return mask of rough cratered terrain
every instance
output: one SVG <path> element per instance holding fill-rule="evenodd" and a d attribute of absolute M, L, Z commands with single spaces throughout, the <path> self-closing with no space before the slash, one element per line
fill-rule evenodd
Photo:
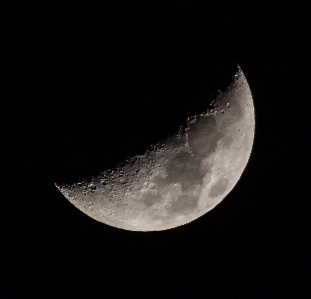
<path fill-rule="evenodd" d="M 56 185 L 65 197 L 75 206 L 94 219 L 112 226 L 128 230 L 139 231 L 149 231 L 170 229 L 187 223 L 196 219 L 215 207 L 232 189 L 239 179 L 248 161 L 252 147 L 254 135 L 254 110 L 252 96 L 247 82 L 243 73 L 240 69 L 235 76 L 232 84 L 225 92 L 219 94 L 213 104 L 213 109 L 209 109 L 205 112 L 187 119 L 185 123 L 175 135 L 152 146 L 142 155 L 129 159 L 112 171 L 105 171 L 99 176 L 93 178 L 91 182 L 84 180 L 68 185 Z"/>

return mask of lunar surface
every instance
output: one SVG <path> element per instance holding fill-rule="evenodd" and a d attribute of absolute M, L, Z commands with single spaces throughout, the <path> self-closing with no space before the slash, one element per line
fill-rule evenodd
<path fill-rule="evenodd" d="M 113 170 L 103 171 L 100 176 L 93 177 L 91 181 L 82 180 L 68 185 L 55 185 L 72 204 L 89 216 L 101 222 L 117 228 L 134 231 L 156 231 L 169 229 L 189 223 L 211 210 L 224 199 L 237 183 L 249 159 L 253 144 L 255 123 L 253 102 L 251 92 L 243 72 L 239 69 L 235 76 L 231 85 L 224 92 L 220 92 L 209 108 L 200 114 L 189 117 L 176 133 L 168 138 L 152 146 L 142 155 L 138 155 L 123 162 Z"/>

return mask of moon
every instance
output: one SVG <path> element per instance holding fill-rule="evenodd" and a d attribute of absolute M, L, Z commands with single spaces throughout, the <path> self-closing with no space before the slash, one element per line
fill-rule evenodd
<path fill-rule="evenodd" d="M 217 206 L 228 194 L 234 187 L 240 178 L 248 162 L 253 145 L 255 125 L 254 109 L 252 95 L 247 81 L 240 67 L 233 78 L 231 85 L 224 92 L 220 92 L 209 108 L 200 114 L 189 117 L 176 133 L 154 145 L 149 146 L 145 153 L 128 159 L 120 164 L 113 170 L 106 170 L 89 181 L 83 180 L 67 185 L 54 184 L 72 204 L 87 215 L 98 221 L 117 228 L 134 231 L 159 231 L 174 228 L 188 223 L 200 217 Z"/>

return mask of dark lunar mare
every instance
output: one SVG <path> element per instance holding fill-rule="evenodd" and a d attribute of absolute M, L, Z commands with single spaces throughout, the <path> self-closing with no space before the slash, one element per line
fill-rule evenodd
<path fill-rule="evenodd" d="M 224 93 L 220 92 L 212 105 L 211 109 L 204 113 L 189 117 L 185 123 L 177 133 L 153 146 L 142 155 L 138 155 L 122 163 L 112 171 L 104 171 L 100 176 L 94 177 L 89 181 L 85 180 L 66 186 L 57 186 L 69 201 L 86 214 L 99 221 L 119 228 L 136 231 L 145 231 L 164 230 L 185 224 L 196 219 L 215 207 L 232 189 L 240 177 L 248 161 L 252 147 L 254 135 L 254 109 L 250 90 L 243 73 L 240 69 L 235 76 L 232 84 Z"/>

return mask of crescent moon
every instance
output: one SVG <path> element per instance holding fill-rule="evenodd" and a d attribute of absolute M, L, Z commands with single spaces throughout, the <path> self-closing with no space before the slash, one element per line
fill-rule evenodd
<path fill-rule="evenodd" d="M 128 159 L 113 170 L 106 171 L 95 177 L 90 182 L 83 180 L 67 185 L 54 184 L 73 205 L 86 214 L 96 220 L 114 227 L 134 231 L 157 231 L 169 229 L 186 224 L 205 214 L 221 202 L 234 187 L 240 178 L 248 162 L 253 145 L 255 125 L 254 109 L 252 95 L 246 79 L 240 67 L 235 75 L 232 83 L 225 92 L 219 93 L 213 104 L 212 108 L 200 114 L 189 117 L 175 134 L 149 148 L 145 153 Z"/>

